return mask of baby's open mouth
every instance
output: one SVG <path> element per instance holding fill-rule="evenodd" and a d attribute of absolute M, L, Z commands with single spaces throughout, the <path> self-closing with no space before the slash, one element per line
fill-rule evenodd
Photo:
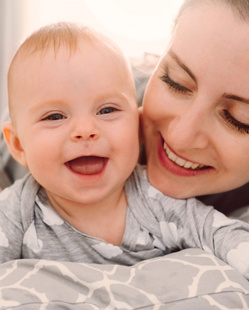
<path fill-rule="evenodd" d="M 73 172 L 84 175 L 93 175 L 101 173 L 105 167 L 108 160 L 108 158 L 95 156 L 83 156 L 67 162 L 66 164 Z"/>

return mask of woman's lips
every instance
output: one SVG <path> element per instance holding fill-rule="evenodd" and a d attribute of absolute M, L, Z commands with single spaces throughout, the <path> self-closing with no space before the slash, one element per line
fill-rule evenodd
<path fill-rule="evenodd" d="M 83 156 L 78 158 L 77 158 L 66 163 L 66 164 L 73 172 L 84 175 L 95 175 L 101 173 L 104 169 L 108 160 L 108 159 L 104 157 L 92 156 Z"/>
<path fill-rule="evenodd" d="M 182 158 L 177 156 L 174 152 L 173 153 L 164 141 L 163 147 L 169 159 L 179 166 L 188 169 L 196 170 L 199 169 L 207 168 L 209 166 L 204 166 L 204 165 L 188 161 Z"/>
<path fill-rule="evenodd" d="M 214 169 L 212 167 L 201 164 L 194 162 L 189 161 L 175 154 L 161 137 L 160 141 L 159 142 L 159 150 L 158 148 L 159 159 L 163 167 L 167 170 L 173 174 L 181 176 L 197 176 L 209 172 Z"/>

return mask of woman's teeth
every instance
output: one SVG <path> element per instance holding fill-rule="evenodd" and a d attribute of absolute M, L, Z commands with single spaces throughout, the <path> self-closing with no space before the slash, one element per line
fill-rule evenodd
<path fill-rule="evenodd" d="M 178 165 L 185 168 L 189 169 L 193 169 L 195 170 L 200 169 L 204 167 L 204 165 L 199 164 L 187 161 L 175 155 L 167 146 L 165 142 L 163 147 L 165 151 L 168 156 L 169 159 Z"/>

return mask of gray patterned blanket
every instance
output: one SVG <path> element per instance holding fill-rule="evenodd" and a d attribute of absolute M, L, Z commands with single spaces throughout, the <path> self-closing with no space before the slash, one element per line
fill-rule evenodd
<path fill-rule="evenodd" d="M 193 310 L 218 309 L 249 309 L 249 282 L 229 266 L 212 255 L 206 253 L 199 249 L 187 249 L 167 256 L 141 262 L 131 267 L 116 265 L 103 265 L 27 259 L 12 261 L 0 265 L 0 310 L 55 310 L 59 309 L 68 310 L 88 310 L 103 309 L 110 310 L 114 309 L 173 310 L 189 309 Z"/>

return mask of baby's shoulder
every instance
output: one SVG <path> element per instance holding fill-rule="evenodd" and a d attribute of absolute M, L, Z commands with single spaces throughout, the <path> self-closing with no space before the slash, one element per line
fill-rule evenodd
<path fill-rule="evenodd" d="M 21 179 L 16 180 L 11 186 L 5 188 L 0 194 L 0 213 L 3 214 L 9 218 L 17 216 L 24 216 L 28 213 L 32 213 L 32 209 L 34 208 L 34 203 L 37 192 L 40 186 L 34 179 L 31 174 L 27 174 L 26 176 Z"/>

